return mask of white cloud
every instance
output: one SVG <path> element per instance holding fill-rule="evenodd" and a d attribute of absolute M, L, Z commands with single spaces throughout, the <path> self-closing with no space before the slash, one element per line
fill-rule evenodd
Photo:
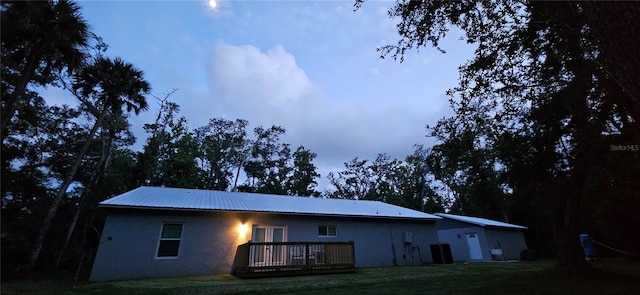
<path fill-rule="evenodd" d="M 255 126 L 281 125 L 287 129 L 286 141 L 294 145 L 303 145 L 318 154 L 318 161 L 331 166 L 338 166 L 356 156 L 367 158 L 374 158 L 375 154 L 385 152 L 400 158 L 410 153 L 413 143 L 424 142 L 424 123 L 430 111 L 426 109 L 414 109 L 404 106 L 373 107 L 354 100 L 342 100 L 338 101 L 326 98 L 309 79 L 302 68 L 297 65 L 294 57 L 279 45 L 271 49 L 264 51 L 250 45 L 237 46 L 220 43 L 214 49 L 207 67 L 211 90 L 223 106 L 223 112 L 229 116 L 235 116 L 247 119 Z"/>
<path fill-rule="evenodd" d="M 249 110 L 256 107 L 261 108 L 265 106 L 281 108 L 307 95 L 312 90 L 312 85 L 304 71 L 297 66 L 295 58 L 280 45 L 264 53 L 252 45 L 236 46 L 220 43 L 215 46 L 208 70 L 218 90 L 222 92 L 222 98 L 232 105 L 242 105 Z"/>

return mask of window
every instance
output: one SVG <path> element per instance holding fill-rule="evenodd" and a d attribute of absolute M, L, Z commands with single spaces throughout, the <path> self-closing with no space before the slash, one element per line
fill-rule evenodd
<path fill-rule="evenodd" d="M 181 238 L 183 224 L 173 223 L 164 223 L 163 226 L 158 248 L 157 255 L 158 258 L 165 258 L 178 257 L 179 249 Z"/>
<path fill-rule="evenodd" d="M 319 226 L 318 229 L 318 236 L 325 237 L 336 237 L 337 235 L 337 227 L 335 226 Z"/>

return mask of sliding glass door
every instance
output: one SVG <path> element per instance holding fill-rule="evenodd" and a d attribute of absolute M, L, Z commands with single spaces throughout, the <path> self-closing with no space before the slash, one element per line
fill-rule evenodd
<path fill-rule="evenodd" d="M 253 245 L 254 248 L 251 252 L 251 261 L 253 266 L 258 266 L 281 265 L 285 263 L 285 247 L 281 245 Z M 286 226 L 267 226 L 257 225 L 253 227 L 252 236 L 252 242 L 287 242 L 286 230 Z"/>

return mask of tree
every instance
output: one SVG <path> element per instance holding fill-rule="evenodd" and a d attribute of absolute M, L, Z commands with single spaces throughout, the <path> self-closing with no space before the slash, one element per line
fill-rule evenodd
<path fill-rule="evenodd" d="M 105 181 L 109 177 L 113 177 L 110 173 L 112 163 L 114 155 L 126 147 L 131 145 L 135 142 L 135 138 L 129 130 L 128 118 L 119 112 L 115 112 L 105 118 L 105 124 L 97 138 L 102 140 L 94 140 L 91 149 L 87 152 L 86 159 L 82 165 L 85 168 L 79 170 L 76 177 L 76 182 L 82 183 L 74 189 L 79 191 L 79 197 L 74 198 L 77 202 L 73 216 L 66 228 L 66 234 L 63 241 L 54 264 L 56 270 L 66 256 L 67 248 L 70 242 L 79 222 L 83 233 L 87 231 L 92 218 L 92 212 L 100 201 L 104 199 L 105 195 L 101 194 Z M 116 192 L 120 193 L 128 190 L 131 187 L 114 185 L 110 188 Z M 82 239 L 75 245 L 74 252 L 82 252 L 84 244 L 84 239 Z M 82 215 L 88 215 L 82 220 Z M 123 173 L 131 172 L 130 169 Z M 120 174 L 124 171 L 118 171 Z M 133 163 L 132 159 L 129 163 Z"/>
<path fill-rule="evenodd" d="M 450 209 L 451 213 L 483 217 L 507 221 L 509 217 L 505 202 L 505 193 L 502 189 L 501 172 L 495 167 L 499 165 L 490 147 L 483 146 L 482 142 L 485 138 L 469 130 L 465 130 L 460 134 L 450 133 L 445 137 L 437 138 L 443 142 L 435 145 L 427 159 L 429 170 L 433 171 L 435 178 L 441 181 L 446 185 L 447 189 L 455 192 Z"/>
<path fill-rule="evenodd" d="M 368 160 L 359 160 L 357 156 L 348 162 L 344 162 L 345 170 L 340 171 L 336 174 L 332 172 L 328 173 L 328 178 L 334 190 L 327 193 L 328 197 L 346 199 L 366 199 L 370 194 L 372 183 L 371 184 L 372 173 L 369 169 Z"/>
<path fill-rule="evenodd" d="M 178 117 L 180 108 L 177 104 L 166 100 L 171 93 L 161 100 L 160 108 L 154 124 L 145 124 L 144 129 L 152 135 L 148 138 L 143 151 L 138 153 L 135 171 L 135 177 L 137 185 L 146 185 L 180 187 L 191 187 L 200 188 L 206 185 L 207 181 L 202 169 L 197 164 L 198 160 L 203 158 L 202 142 L 198 137 L 197 130 L 192 132 L 188 127 L 188 120 L 183 116 Z"/>
<path fill-rule="evenodd" d="M 241 161 L 243 152 L 248 141 L 247 136 L 246 128 L 248 121 L 241 119 L 237 119 L 233 121 L 220 118 L 214 118 L 206 125 L 195 130 L 195 135 L 200 145 L 201 158 L 199 159 L 200 167 L 204 174 L 203 176 L 204 188 L 222 190 L 227 190 L 231 185 L 233 181 L 234 169 L 242 165 Z"/>
<path fill-rule="evenodd" d="M 65 69 L 72 71 L 76 70 L 84 61 L 91 37 L 97 38 L 90 33 L 88 25 L 81 15 L 79 6 L 71 1 L 62 0 L 58 1 L 26 1 L 2 2 L 1 6 L 2 16 L 2 86 L 2 108 L 0 132 L 3 142 L 7 134 L 7 128 L 22 101 L 30 99 L 31 95 L 25 95 L 30 84 L 45 85 L 55 80 L 53 73 Z"/>
<path fill-rule="evenodd" d="M 386 154 L 378 154 L 375 160 L 370 163 L 369 169 L 372 173 L 371 184 L 372 186 L 368 193 L 368 199 L 381 201 L 394 204 L 402 203 L 401 198 L 401 194 L 399 190 L 400 186 L 400 182 L 404 177 L 398 174 L 404 172 L 402 168 L 403 164 L 402 162 L 392 158 Z"/>
<path fill-rule="evenodd" d="M 300 196 L 307 196 L 318 195 L 318 192 L 314 191 L 317 184 L 316 178 L 322 176 L 317 172 L 317 168 L 313 163 L 313 161 L 317 155 L 300 145 L 293 154 L 293 169 L 292 174 L 288 181 L 287 190 L 289 195 Z"/>
<path fill-rule="evenodd" d="M 289 144 L 280 143 L 280 136 L 286 133 L 285 129 L 279 126 L 273 126 L 268 129 L 261 127 L 256 127 L 254 131 L 256 139 L 251 143 L 250 158 L 245 162 L 243 167 L 248 179 L 243 186 L 238 189 L 242 191 L 287 195 L 285 184 L 292 170 L 290 165 L 291 155 Z"/>
<path fill-rule="evenodd" d="M 169 142 L 167 142 L 166 149 L 162 151 L 160 155 L 161 159 L 158 169 L 159 172 L 158 185 L 173 187 L 185 188 L 202 187 L 202 172 L 196 164 L 197 159 L 201 157 L 200 144 L 192 132 L 188 130 L 186 118 L 181 117 L 174 123 L 170 123 L 171 132 L 170 130 Z"/>
<path fill-rule="evenodd" d="M 358 160 L 357 157 L 345 163 L 345 170 L 336 173 L 331 172 L 328 177 L 334 189 L 327 192 L 327 196 L 333 198 L 362 199 L 380 201 L 421 211 L 438 212 L 444 211 L 444 202 L 432 187 L 431 175 L 428 170 L 426 162 L 429 152 L 420 145 L 416 145 L 416 149 L 412 155 L 407 156 L 405 161 L 393 159 L 386 154 L 378 154 L 375 160 Z"/>
<path fill-rule="evenodd" d="M 171 145 L 174 140 L 171 126 L 178 125 L 177 120 L 185 121 L 186 119 L 177 118 L 180 109 L 179 105 L 168 100 L 169 96 L 175 92 L 175 90 L 167 93 L 163 99 L 158 99 L 160 102 L 160 108 L 153 124 L 145 124 L 143 128 L 150 134 L 144 147 L 142 152 L 138 153 L 136 162 L 135 173 L 134 172 L 137 186 L 144 185 L 163 185 L 161 182 L 162 175 L 160 169 L 170 152 Z"/>
<path fill-rule="evenodd" d="M 95 62 L 82 69 L 74 78 L 72 89 L 81 102 L 96 118 L 85 142 L 70 168 L 66 177 L 57 191 L 52 204 L 43 222 L 28 262 L 25 268 L 29 271 L 33 269 L 39 257 L 45 238 L 58 209 L 69 186 L 73 181 L 76 173 L 98 129 L 102 127 L 103 122 L 108 113 L 121 113 L 123 107 L 129 112 L 134 111 L 137 115 L 140 111 L 148 109 L 144 95 L 150 90 L 149 84 L 143 79 L 141 71 L 136 69 L 132 65 L 117 58 L 113 61 L 103 57 L 98 57 Z"/>
<path fill-rule="evenodd" d="M 604 4 L 600 3 L 580 3 L 581 15 L 589 29 L 587 33 L 590 39 L 598 44 L 598 54 L 589 57 L 595 63 L 610 77 L 611 81 L 619 86 L 620 90 L 630 97 L 628 106 L 631 114 L 635 114 L 635 123 L 640 119 L 637 115 L 640 114 L 640 85 L 636 82 L 640 80 L 640 60 L 638 56 L 640 52 L 640 41 L 637 37 L 640 27 L 637 21 L 640 10 L 636 4 L 632 2 L 618 1 Z M 640 139 L 640 132 L 636 129 L 628 132 L 634 132 L 636 141 Z"/>
<path fill-rule="evenodd" d="M 69 107 L 47 106 L 41 97 L 37 96 L 29 100 L 30 106 L 21 106 L 22 110 L 13 121 L 11 132 L 2 145 L 2 233 L 2 262 L 3 277 L 20 274 L 19 269 L 26 263 L 41 221 L 46 214 L 47 209 L 51 204 L 50 199 L 43 197 L 51 194 L 55 183 L 67 173 L 70 160 L 80 149 L 79 139 L 86 136 L 88 129 L 77 121 L 82 112 Z"/>
<path fill-rule="evenodd" d="M 628 40 L 638 40 L 638 26 L 633 20 L 640 16 L 640 8 L 636 5 L 599 2 L 525 2 L 504 0 L 500 1 L 399 1 L 389 12 L 390 16 L 402 18 L 397 28 L 401 38 L 397 44 L 380 47 L 383 56 L 391 55 L 401 61 L 408 50 L 430 45 L 442 50 L 438 44 L 452 26 L 462 29 L 468 42 L 477 45 L 474 58 L 460 67 L 459 85 L 449 91 L 456 116 L 439 121 L 432 131 L 453 140 L 468 131 L 480 140 L 488 155 L 498 155 L 497 164 L 504 165 L 505 177 L 516 200 L 523 200 L 527 196 L 541 201 L 537 204 L 550 207 L 560 263 L 574 273 L 583 273 L 588 270 L 577 237 L 580 230 L 590 227 L 587 217 L 593 214 L 595 196 L 592 181 L 602 175 L 602 168 L 607 167 L 609 182 L 625 182 L 630 176 L 616 173 L 598 156 L 611 151 L 611 142 L 630 145 L 637 139 L 639 105 L 629 78 L 636 77 L 640 48 L 623 44 Z M 631 196 L 638 193 L 627 186 L 615 188 L 620 195 Z M 518 154 L 524 159 L 515 159 L 509 148 L 531 154 Z M 636 178 L 640 177 L 637 160 L 630 171 Z M 485 117 L 494 122 L 480 129 L 473 123 L 486 122 Z M 528 177 L 521 177 L 525 168 L 533 169 Z M 619 19 L 611 12 L 621 12 L 625 11 Z M 595 187 L 612 188 L 607 184 L 599 184 Z M 637 66 L 627 73 L 628 64 Z M 356 9 L 364 2 L 356 0 Z M 615 54 L 626 57 L 622 62 Z M 483 166 L 476 162 L 474 169 Z"/>
<path fill-rule="evenodd" d="M 431 152 L 429 149 L 424 148 L 424 145 L 414 145 L 415 149 L 413 153 L 405 157 L 405 164 L 400 167 L 400 171 L 396 173 L 401 178 L 400 182 L 401 202 L 397 204 L 406 207 L 430 213 L 444 212 L 446 206 L 446 202 L 444 198 L 436 192 L 434 183 L 435 177 L 428 167 L 428 158 Z"/>

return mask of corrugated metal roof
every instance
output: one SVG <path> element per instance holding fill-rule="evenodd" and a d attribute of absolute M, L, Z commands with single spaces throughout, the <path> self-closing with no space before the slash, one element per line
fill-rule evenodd
<path fill-rule="evenodd" d="M 481 226 L 500 227 L 506 228 L 523 229 L 527 229 L 527 227 L 511 224 L 493 220 L 483 218 L 466 216 L 457 215 L 441 213 L 435 213 L 434 215 L 455 220 L 469 223 Z"/>
<path fill-rule="evenodd" d="M 332 199 L 286 196 L 252 193 L 173 188 L 144 186 L 114 197 L 100 203 L 100 207 L 142 208 L 161 209 L 219 211 L 248 212 L 258 212 L 288 214 L 376 217 L 420 219 L 442 219 L 437 216 L 377 201 Z"/>

